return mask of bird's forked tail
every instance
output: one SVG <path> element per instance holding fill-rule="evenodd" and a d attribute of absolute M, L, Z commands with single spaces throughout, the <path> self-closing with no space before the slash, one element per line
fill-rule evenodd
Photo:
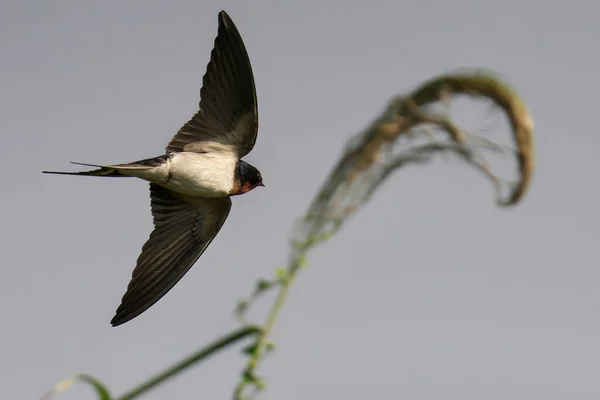
<path fill-rule="evenodd" d="M 124 177 L 128 176 L 120 173 L 118 168 L 110 166 L 103 166 L 99 165 L 76 162 L 70 162 L 73 164 L 91 167 L 97 167 L 97 169 L 92 170 L 75 172 L 53 171 L 41 171 L 44 173 L 50 174 L 73 175 L 89 176 L 112 177 Z"/>

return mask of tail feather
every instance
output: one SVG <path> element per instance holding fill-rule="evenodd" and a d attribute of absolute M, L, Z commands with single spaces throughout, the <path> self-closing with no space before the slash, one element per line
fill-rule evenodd
<path fill-rule="evenodd" d="M 85 171 L 74 172 L 52 171 L 42 171 L 43 173 L 52 174 L 71 175 L 90 176 L 113 177 L 123 177 L 132 176 L 132 173 L 127 173 L 124 171 L 143 171 L 152 169 L 165 163 L 169 157 L 169 153 L 164 155 L 137 161 L 131 163 L 110 165 L 101 165 L 76 162 L 71 161 L 72 164 L 80 165 L 90 167 L 96 167 L 97 169 Z"/>
<path fill-rule="evenodd" d="M 119 173 L 118 169 L 107 167 L 97 166 L 100 168 L 94 170 L 74 172 L 56 171 L 41 171 L 46 174 L 70 175 L 89 176 L 112 177 L 127 177 Z M 91 166 L 95 166 L 97 165 L 92 165 L 80 163 L 72 163 L 74 164 Z"/>
<path fill-rule="evenodd" d="M 94 164 L 84 163 L 80 162 L 70 161 L 71 164 L 84 166 L 100 168 L 108 168 L 112 166 L 106 166 Z"/>

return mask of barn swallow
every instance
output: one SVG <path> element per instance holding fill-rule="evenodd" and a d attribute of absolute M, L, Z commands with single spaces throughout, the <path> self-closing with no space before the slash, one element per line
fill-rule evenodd
<path fill-rule="evenodd" d="M 133 319 L 148 309 L 167 293 L 186 273 L 203 253 L 218 233 L 229 214 L 232 203 L 230 197 L 246 193 L 263 184 L 261 173 L 253 166 L 242 160 L 254 147 L 258 131 L 258 110 L 254 78 L 248 54 L 239 32 L 225 10 L 218 13 L 218 32 L 200 91 L 199 111 L 179 130 L 167 145 L 165 154 L 155 157 L 128 163 L 111 165 L 76 164 L 90 166 L 97 169 L 78 172 L 43 171 L 44 173 L 106 177 L 136 177 L 150 182 L 151 211 L 153 215 L 154 229 L 143 246 L 124 296 L 111 322 L 112 326 L 118 326 Z"/>

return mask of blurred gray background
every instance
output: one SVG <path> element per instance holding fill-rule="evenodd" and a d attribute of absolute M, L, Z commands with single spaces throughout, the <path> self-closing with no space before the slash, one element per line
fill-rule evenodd
<path fill-rule="evenodd" d="M 35 399 L 58 381 L 80 371 L 94 374 L 118 394 L 237 325 L 231 311 L 259 277 L 268 277 L 286 260 L 289 232 L 294 219 L 301 215 L 340 153 L 344 142 L 376 117 L 391 96 L 411 89 L 429 77 L 460 67 L 489 67 L 501 72 L 529 104 L 537 127 L 538 168 L 532 189 L 522 204 L 511 210 L 496 209 L 490 184 L 458 161 L 439 161 L 427 167 L 413 167 L 395 175 L 331 242 L 311 254 L 310 267 L 301 274 L 273 334 L 279 348 L 260 371 L 269 383 L 264 399 L 597 399 L 600 394 L 600 306 L 598 248 L 598 108 L 598 2 L 589 1 L 296 1 L 3 1 L 0 6 L 0 110 L 2 195 L 0 199 L 2 275 L 0 282 L 0 385 L 4 399 Z M 170 137 L 196 111 L 201 81 L 217 29 L 217 11 L 226 9 L 241 31 L 253 64 L 259 98 L 260 128 L 257 146 L 246 159 L 262 171 L 267 187 L 235 199 L 232 212 L 221 233 L 186 277 L 150 310 L 124 326 L 113 328 L 108 324 L 125 289 L 138 254 L 152 227 L 147 183 L 136 180 L 115 180 L 41 175 L 41 169 L 70 169 L 69 160 L 97 163 L 123 162 L 161 154 Z M 214 358 L 148 395 L 147 399 L 228 399 L 245 363 L 238 347 Z M 79 385 L 60 399 L 94 399 L 91 389 Z M 262 318 L 268 303 L 260 303 L 251 315 Z"/>

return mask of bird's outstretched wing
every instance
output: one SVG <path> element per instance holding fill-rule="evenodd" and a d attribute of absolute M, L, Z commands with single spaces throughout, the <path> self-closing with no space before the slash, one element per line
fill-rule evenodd
<path fill-rule="evenodd" d="M 231 206 L 231 198 L 206 198 L 180 199 L 169 190 L 155 184 L 150 184 L 151 206 L 155 227 L 148 240 L 143 246 L 126 292 L 111 322 L 113 326 L 120 325 L 136 317 L 149 308 L 168 292 L 185 274 L 205 250 L 220 230 L 229 213 Z"/>
<path fill-rule="evenodd" d="M 233 146 L 240 158 L 249 153 L 254 146 L 256 140 L 258 128 L 258 110 L 254 79 L 249 57 L 242 39 L 235 25 L 226 12 L 221 11 L 218 16 L 219 25 L 218 32 L 207 68 L 200 93 L 199 111 L 180 129 L 167 146 L 167 152 L 195 151 L 202 151 L 202 144 L 197 142 L 211 141 Z"/>

